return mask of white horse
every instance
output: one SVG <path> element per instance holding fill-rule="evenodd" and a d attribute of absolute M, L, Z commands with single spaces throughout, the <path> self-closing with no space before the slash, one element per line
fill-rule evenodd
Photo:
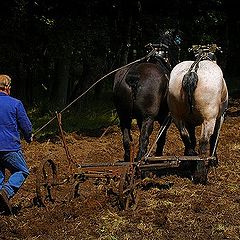
<path fill-rule="evenodd" d="M 205 154 L 207 151 L 208 142 L 210 145 L 209 156 L 215 156 L 217 160 L 216 152 L 217 142 L 220 130 L 228 104 L 228 92 L 221 68 L 214 62 L 209 60 L 208 60 L 186 61 L 177 64 L 173 69 L 170 76 L 169 87 L 168 104 L 173 120 L 179 131 L 185 147 L 184 155 L 198 155 L 195 150 L 196 144 L 195 128 L 200 125 L 202 126 L 201 132 L 201 136 L 199 140 L 199 154 Z"/>

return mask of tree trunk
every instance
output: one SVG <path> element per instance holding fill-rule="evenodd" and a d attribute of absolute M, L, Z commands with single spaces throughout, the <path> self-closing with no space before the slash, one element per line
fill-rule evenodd
<path fill-rule="evenodd" d="M 55 99 L 54 99 L 59 106 L 62 107 L 67 103 L 68 94 L 68 90 L 70 73 L 71 52 L 69 46 L 63 46 L 63 48 L 60 56 L 56 59 L 55 66 L 55 81 L 52 91 L 56 91 L 51 95 L 55 96 Z"/>

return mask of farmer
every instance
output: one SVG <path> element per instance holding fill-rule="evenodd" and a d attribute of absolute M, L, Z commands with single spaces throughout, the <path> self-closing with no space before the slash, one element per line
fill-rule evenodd
<path fill-rule="evenodd" d="M 25 160 L 21 149 L 20 134 L 20 129 L 24 137 L 27 142 L 30 143 L 32 139 L 32 125 L 28 117 L 23 105 L 21 101 L 17 99 L 10 96 L 11 82 L 11 78 L 6 75 L 0 75 L 0 214 L 12 214 L 12 210 L 11 205 L 9 200 L 13 197 L 22 185 L 29 174 L 29 170 Z M 5 180 L 5 169 L 9 170 L 9 178 Z"/>

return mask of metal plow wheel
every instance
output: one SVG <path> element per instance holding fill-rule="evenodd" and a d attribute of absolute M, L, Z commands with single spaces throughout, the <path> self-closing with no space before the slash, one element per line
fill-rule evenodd
<path fill-rule="evenodd" d="M 75 174 L 74 197 L 78 197 L 82 195 L 81 192 L 82 187 L 80 186 L 86 181 L 95 183 L 96 186 L 104 186 L 100 189 L 105 189 L 107 195 L 111 196 L 116 197 L 118 207 L 122 210 L 130 208 L 136 208 L 138 200 L 137 193 L 137 177 L 132 170 L 136 167 L 129 163 L 125 162 L 119 162 L 117 163 L 113 163 L 85 164 L 81 165 L 80 172 Z"/>
<path fill-rule="evenodd" d="M 55 188 L 57 184 L 57 167 L 53 160 L 50 159 L 48 160 L 43 161 L 38 170 L 36 178 L 36 193 L 35 204 L 39 206 L 44 207 L 49 202 L 54 203 L 56 198 Z"/>
<path fill-rule="evenodd" d="M 136 166 L 132 166 L 134 167 L 129 171 L 131 172 L 127 171 L 130 169 L 126 168 L 125 168 L 121 175 L 119 186 L 119 205 L 122 210 L 126 210 L 130 208 L 132 208 L 134 211 L 137 207 L 137 206 L 139 199 L 138 190 L 138 186 L 140 182 L 140 179 L 137 178 L 136 171 Z"/>

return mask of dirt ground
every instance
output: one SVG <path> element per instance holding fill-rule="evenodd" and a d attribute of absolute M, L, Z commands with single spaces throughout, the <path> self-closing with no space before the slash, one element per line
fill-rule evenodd
<path fill-rule="evenodd" d="M 89 239 L 110 240 L 145 239 L 149 240 L 158 239 L 229 239 L 236 240 L 240 238 L 240 108 L 240 100 L 231 100 L 229 109 L 221 132 L 218 153 L 220 162 L 219 166 L 208 173 L 208 185 L 195 184 L 189 179 L 171 175 L 153 179 L 155 186 L 148 188 L 140 187 L 138 191 L 140 198 L 136 209 L 119 210 L 114 198 L 106 193 L 105 186 L 95 182 L 85 182 L 81 187 L 80 197 L 73 198 L 74 187 L 73 180 L 54 188 L 57 197 L 54 203 L 47 202 L 45 208 L 34 205 L 34 199 L 36 195 L 36 174 L 42 160 L 50 159 L 58 163 L 58 182 L 62 182 L 70 175 L 67 158 L 61 140 L 57 137 L 41 142 L 35 141 L 29 145 L 23 142 L 23 148 L 31 173 L 24 185 L 12 200 L 15 215 L 9 216 L 0 216 L 0 239 L 42 239 Z M 121 134 L 117 125 L 109 128 L 106 134 L 100 138 L 102 132 L 91 135 L 73 133 L 66 135 L 67 144 L 72 159 L 78 163 L 115 162 L 123 158 L 123 152 Z M 168 134 L 164 155 L 183 155 L 183 145 L 175 128 L 172 124 Z M 134 141 L 137 143 L 138 132 L 135 126 L 133 132 Z M 151 137 L 151 144 L 155 138 L 158 127 L 157 124 Z M 74 169 L 75 174 L 80 170 Z"/>

